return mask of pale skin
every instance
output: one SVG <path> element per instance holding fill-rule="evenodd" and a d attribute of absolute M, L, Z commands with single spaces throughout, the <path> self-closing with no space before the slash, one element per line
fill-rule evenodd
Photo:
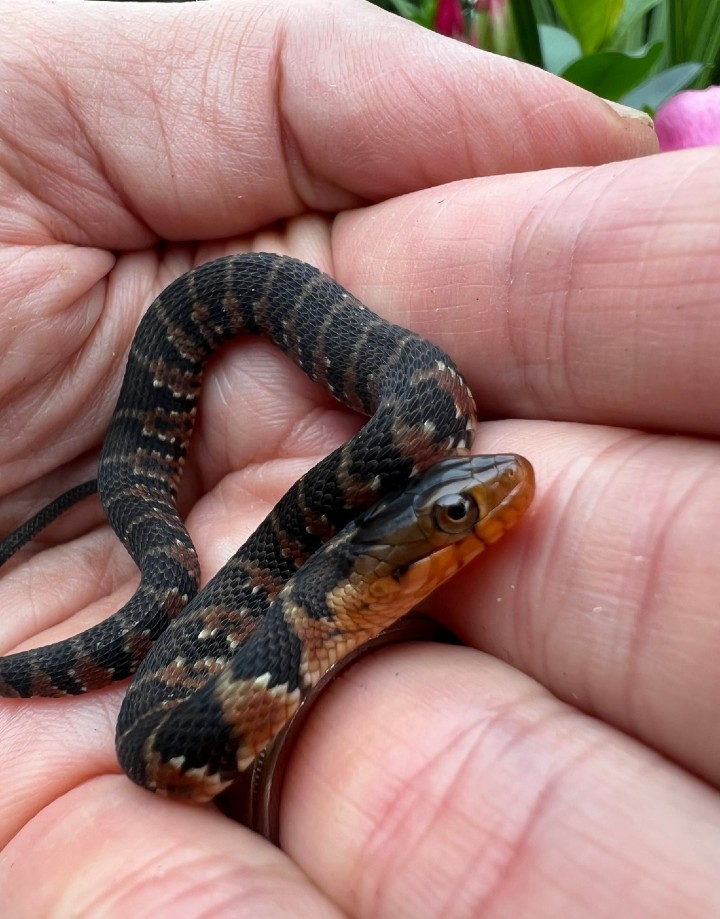
<path fill-rule="evenodd" d="M 12 917 L 121 916 L 704 917 L 719 915 L 720 813 L 720 630 L 718 557 L 720 333 L 720 150 L 706 149 L 656 157 L 653 131 L 561 81 L 420 30 L 355 0 L 284 5 L 269 2 L 145 5 L 5 1 L 0 29 L 2 260 L 0 315 L 0 525 L 4 533 L 66 487 L 92 475 L 133 330 L 149 301 L 173 276 L 211 257 L 238 250 L 278 250 L 315 262 L 379 312 L 433 339 L 457 360 L 475 392 L 481 417 L 512 418 L 479 425 L 477 452 L 521 452 L 537 467 L 538 498 L 521 526 L 428 601 L 427 612 L 457 632 L 465 645 L 405 644 L 366 656 L 324 694 L 298 737 L 281 801 L 281 851 L 209 807 L 193 808 L 157 798 L 129 783 L 116 766 L 112 737 L 123 686 L 67 700 L 0 700 L 0 892 Z M 206 578 L 222 564 L 294 479 L 359 425 L 266 343 L 244 340 L 225 348 L 209 370 L 181 499 Z M 0 578 L 0 648 L 3 653 L 67 637 L 114 611 L 133 590 L 135 569 L 91 499 L 56 524 Z"/>

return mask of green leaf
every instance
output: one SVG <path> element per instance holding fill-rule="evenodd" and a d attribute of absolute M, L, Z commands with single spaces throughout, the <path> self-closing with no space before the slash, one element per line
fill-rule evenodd
<path fill-rule="evenodd" d="M 539 67 L 543 67 L 543 60 L 538 33 L 538 26 L 534 8 L 531 0 L 511 0 L 511 8 L 515 26 L 518 44 L 522 60 Z"/>
<path fill-rule="evenodd" d="M 647 78 L 663 51 L 663 42 L 657 42 L 647 48 L 635 53 L 626 53 L 614 51 L 600 53 L 587 56 L 571 64 L 560 76 L 579 86 L 610 100 L 617 100 Z"/>
<path fill-rule="evenodd" d="M 618 100 L 622 103 L 635 108 L 649 110 L 654 113 L 664 101 L 676 93 L 690 85 L 703 68 L 702 64 L 690 62 L 672 67 L 646 80 L 637 86 L 631 91 Z"/>
<path fill-rule="evenodd" d="M 547 25 L 539 25 L 539 34 L 543 60 L 545 69 L 554 74 L 560 74 L 574 61 L 578 60 L 582 54 L 580 45 L 576 38 L 563 29 Z"/>
<path fill-rule="evenodd" d="M 720 4 L 715 0 L 667 0 L 669 16 L 669 30 L 668 35 L 670 54 L 668 64 L 679 64 L 687 62 L 703 62 L 706 66 L 701 78 L 696 81 L 697 89 L 709 84 L 711 75 L 720 63 Z"/>
<path fill-rule="evenodd" d="M 613 47 L 617 47 L 630 29 L 637 25 L 643 16 L 651 10 L 660 5 L 665 0 L 625 0 L 622 11 L 617 21 L 611 43 Z"/>
<path fill-rule="evenodd" d="M 598 50 L 611 36 L 623 8 L 623 0 L 555 0 L 555 6 L 568 29 L 579 41 L 584 53 L 589 54 Z"/>
<path fill-rule="evenodd" d="M 434 25 L 435 16 L 437 4 L 436 0 L 390 0 L 390 4 L 398 14 L 405 18 L 430 28 Z"/>

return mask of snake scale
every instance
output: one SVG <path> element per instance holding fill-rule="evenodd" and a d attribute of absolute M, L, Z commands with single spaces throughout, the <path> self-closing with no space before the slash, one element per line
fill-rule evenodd
<path fill-rule="evenodd" d="M 116 729 L 120 764 L 134 781 L 153 790 L 201 802 L 211 799 L 252 762 L 291 717 L 303 697 L 334 662 L 390 624 L 516 521 L 532 498 L 532 471 L 527 461 L 515 456 L 468 457 L 476 411 L 471 393 L 451 359 L 430 342 L 375 315 L 327 275 L 296 259 L 265 253 L 231 255 L 199 266 L 173 281 L 148 308 L 132 341 L 120 394 L 99 457 L 97 487 L 108 521 L 140 569 L 140 584 L 118 613 L 71 639 L 0 658 L 0 695 L 17 697 L 77 695 L 135 675 L 122 706 Z M 201 591 L 197 554 L 176 508 L 176 493 L 192 431 L 205 363 L 222 343 L 242 332 L 267 336 L 343 404 L 372 417 L 351 440 L 329 454 L 288 491 L 257 529 Z M 92 482 L 68 492 L 1 544 L 0 556 L 7 557 L 62 510 L 93 490 Z"/>

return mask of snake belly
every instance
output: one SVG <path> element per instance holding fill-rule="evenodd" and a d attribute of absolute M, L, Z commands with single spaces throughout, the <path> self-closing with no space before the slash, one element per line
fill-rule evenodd
<path fill-rule="evenodd" d="M 197 267 L 172 282 L 149 307 L 132 341 L 121 390 L 100 455 L 97 488 L 109 522 L 140 569 L 140 583 L 130 600 L 115 615 L 69 640 L 0 658 L 0 694 L 7 696 L 60 696 L 84 693 L 131 676 L 146 659 L 129 690 L 118 723 L 118 748 L 122 765 L 134 780 L 157 791 L 178 784 L 178 793 L 203 801 L 220 790 L 243 757 L 237 753 L 242 734 L 219 705 L 187 707 L 188 698 L 210 692 L 238 651 L 248 644 L 284 587 L 320 547 L 387 494 L 401 491 L 412 478 L 442 458 L 469 450 L 475 419 L 473 396 L 450 358 L 430 342 L 377 316 L 331 278 L 301 261 L 271 253 L 230 255 Z M 293 358 L 306 373 L 345 405 L 372 417 L 357 435 L 326 457 L 291 487 L 248 540 L 197 595 L 200 575 L 196 552 L 176 509 L 176 492 L 193 427 L 205 362 L 224 342 L 243 332 L 265 336 Z M 252 712 L 243 716 L 244 733 L 254 720 L 288 720 L 283 687 L 298 686 L 298 638 L 282 615 L 274 625 L 283 634 L 273 637 L 272 686 L 264 663 L 245 659 L 243 674 L 265 690 Z M 196 794 L 166 775 L 173 772 L 215 776 Z M 189 715 L 174 718 L 173 749 L 167 748 L 158 724 L 171 708 L 179 713 L 185 705 Z M 223 739 L 213 753 L 195 739 L 209 724 Z"/>

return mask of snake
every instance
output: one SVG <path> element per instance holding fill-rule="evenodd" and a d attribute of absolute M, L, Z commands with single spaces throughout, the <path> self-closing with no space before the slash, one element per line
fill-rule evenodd
<path fill-rule="evenodd" d="M 119 395 L 99 455 L 96 479 L 67 491 L 0 543 L 0 560 L 5 560 L 68 507 L 97 490 L 107 520 L 139 569 L 140 581 L 133 595 L 113 616 L 66 640 L 0 657 L 0 696 L 20 697 L 80 695 L 132 676 L 117 721 L 116 750 L 121 767 L 134 782 L 152 791 L 198 803 L 210 801 L 251 765 L 292 718 L 301 702 L 330 668 L 402 616 L 516 523 L 532 499 L 534 483 L 531 463 L 515 454 L 469 455 L 477 415 L 472 393 L 453 360 L 432 342 L 375 314 L 328 275 L 294 257 L 252 251 L 225 256 L 195 267 L 170 283 L 148 307 L 132 339 Z M 198 557 L 176 503 L 207 361 L 224 343 L 242 333 L 267 337 L 342 404 L 370 417 L 362 428 L 292 485 L 248 539 L 202 588 Z"/>

